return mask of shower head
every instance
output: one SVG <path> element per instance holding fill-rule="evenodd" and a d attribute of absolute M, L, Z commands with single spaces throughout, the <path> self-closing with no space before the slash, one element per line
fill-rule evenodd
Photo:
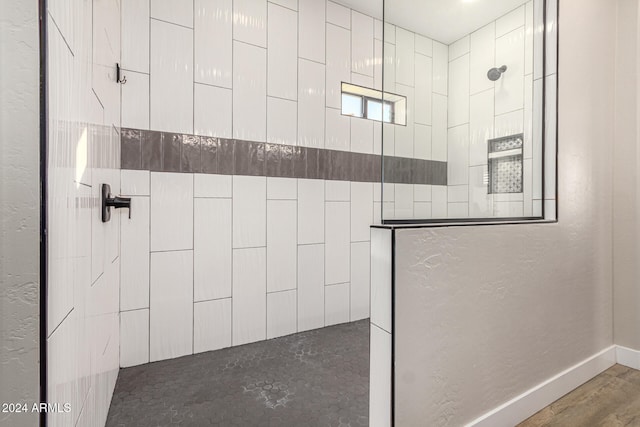
<path fill-rule="evenodd" d="M 488 79 L 495 82 L 496 81 L 500 78 L 503 73 L 507 71 L 507 67 L 508 66 L 504 65 L 499 68 L 495 68 L 495 67 L 489 70 L 487 74 Z"/>

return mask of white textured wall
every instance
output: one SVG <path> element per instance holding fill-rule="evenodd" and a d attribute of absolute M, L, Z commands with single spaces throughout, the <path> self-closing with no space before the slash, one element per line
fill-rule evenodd
<path fill-rule="evenodd" d="M 612 159 L 611 146 L 614 136 L 614 79 L 603 77 L 601 65 L 614 63 L 616 11 L 607 0 L 561 0 L 560 5 L 559 124 L 559 220 L 558 224 L 443 228 L 397 231 L 397 306 L 403 308 L 397 311 L 397 412 L 399 425 L 457 426 L 470 421 L 530 388 L 613 344 L 612 294 Z"/>
<path fill-rule="evenodd" d="M 38 16 L 37 1 L 0 2 L 0 116 L 0 384 L 0 402 L 24 402 L 29 404 L 39 401 L 38 333 L 39 329 L 39 185 L 39 94 L 38 90 L 39 66 Z M 20 414 L 0 413 L 0 425 L 21 427 L 37 425 L 38 414 Z"/>
<path fill-rule="evenodd" d="M 614 159 L 616 167 L 614 171 L 614 223 L 613 227 L 614 245 L 614 309 L 615 328 L 614 335 L 616 344 L 635 349 L 640 349 L 640 281 L 638 235 L 640 231 L 639 218 L 640 187 L 637 177 L 640 166 L 638 128 L 638 57 L 638 0 L 618 0 L 618 34 L 616 50 L 616 136 L 614 150 Z"/>

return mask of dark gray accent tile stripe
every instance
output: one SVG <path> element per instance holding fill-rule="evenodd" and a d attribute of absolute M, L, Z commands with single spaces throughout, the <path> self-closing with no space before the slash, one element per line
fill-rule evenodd
<path fill-rule="evenodd" d="M 121 134 L 122 169 L 129 169 L 171 172 L 199 173 L 334 180 L 361 182 L 380 182 L 393 183 L 447 185 L 447 162 L 368 154 L 249 141 L 123 128 Z"/>

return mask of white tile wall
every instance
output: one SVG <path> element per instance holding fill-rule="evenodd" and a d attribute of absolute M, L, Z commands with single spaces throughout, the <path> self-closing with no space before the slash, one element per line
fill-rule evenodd
<path fill-rule="evenodd" d="M 198 174 L 194 174 L 194 197 L 228 198 L 232 198 L 232 176 L 226 175 Z"/>
<path fill-rule="evenodd" d="M 434 41 L 433 46 L 433 91 L 438 94 L 447 96 L 448 92 L 448 80 L 449 58 L 449 52 L 447 46 L 441 43 Z"/>
<path fill-rule="evenodd" d="M 324 243 L 325 239 L 324 225 L 325 223 L 325 208 L 324 204 L 325 198 L 324 194 L 325 188 L 323 181 L 315 180 L 307 180 L 299 179 L 298 184 L 298 244 Z"/>
<path fill-rule="evenodd" d="M 193 28 L 193 2 L 177 3 L 171 0 L 151 0 L 151 17 L 160 20 Z"/>
<path fill-rule="evenodd" d="M 170 252 L 156 252 L 151 254 L 150 323 L 150 361 L 154 361 L 178 357 L 192 353 L 193 347 L 193 251 L 172 251 Z"/>
<path fill-rule="evenodd" d="M 233 39 L 261 47 L 267 47 L 267 0 L 234 0 L 233 5 Z"/>
<path fill-rule="evenodd" d="M 469 53 L 470 45 L 470 36 L 465 36 L 453 43 L 449 47 L 449 61 L 451 62 L 460 57 Z"/>
<path fill-rule="evenodd" d="M 150 171 L 126 170 L 121 170 L 121 194 L 127 196 L 150 196 Z"/>
<path fill-rule="evenodd" d="M 290 145 L 297 145 L 297 103 L 294 101 L 271 97 L 267 97 L 267 142 Z"/>
<path fill-rule="evenodd" d="M 267 177 L 267 199 L 276 200 L 297 200 L 297 190 L 298 180 L 289 178 L 281 178 Z"/>
<path fill-rule="evenodd" d="M 325 181 L 325 201 L 343 201 L 350 202 L 350 182 L 346 181 Z"/>
<path fill-rule="evenodd" d="M 370 242 L 363 242 L 351 243 L 351 265 L 350 288 L 350 320 L 353 321 L 364 319 L 369 317 L 370 287 Z"/>
<path fill-rule="evenodd" d="M 151 251 L 185 250 L 193 248 L 193 175 L 174 173 L 161 173 L 151 172 L 150 233 L 151 237 L 150 244 Z"/>
<path fill-rule="evenodd" d="M 325 64 L 325 25 L 326 7 L 325 2 L 314 0 L 298 0 L 298 22 L 299 28 L 304 28 L 306 31 L 300 31 L 298 35 L 299 45 L 299 57 L 315 61 L 321 63 Z"/>
<path fill-rule="evenodd" d="M 486 77 L 488 70 L 494 67 L 499 67 L 504 64 L 496 64 L 495 57 L 495 23 L 493 22 L 470 34 L 470 91 L 472 95 L 489 89 L 493 89 L 494 83 Z"/>
<path fill-rule="evenodd" d="M 411 32 L 398 27 L 396 30 L 396 82 L 405 85 L 410 86 L 414 86 L 415 62 L 415 42 L 414 33 Z"/>
<path fill-rule="evenodd" d="M 495 118 L 494 111 L 494 91 L 491 89 L 471 96 L 470 101 L 469 147 L 469 161 L 471 166 L 487 164 L 488 158 L 488 152 L 487 141 L 493 138 L 494 122 Z"/>
<path fill-rule="evenodd" d="M 340 26 L 346 29 L 351 29 L 351 9 L 331 1 L 327 1 L 326 6 L 326 18 L 327 22 L 336 25 Z"/>
<path fill-rule="evenodd" d="M 149 75 L 130 71 L 126 72 L 127 83 L 122 86 L 122 126 L 140 129 L 149 129 Z"/>
<path fill-rule="evenodd" d="M 328 149 L 346 151 L 350 151 L 351 139 L 351 118 L 347 116 L 342 115 L 340 109 L 330 108 L 326 108 L 326 131 L 325 148 Z"/>
<path fill-rule="evenodd" d="M 496 37 L 500 37 L 524 25 L 525 19 L 525 5 L 519 7 L 511 12 L 496 20 Z"/>
<path fill-rule="evenodd" d="M 267 292 L 273 292 L 296 289 L 297 281 L 297 204 L 295 200 L 268 200 L 267 205 Z"/>
<path fill-rule="evenodd" d="M 298 42 L 297 38 L 298 32 L 298 14 L 290 9 L 269 3 L 268 8 L 268 15 L 269 19 L 268 30 L 268 65 L 267 74 L 268 78 L 267 87 L 267 94 L 271 96 L 293 100 L 297 100 L 297 74 L 290 72 L 296 69 L 297 61 Z"/>
<path fill-rule="evenodd" d="M 511 32 L 496 40 L 496 62 L 500 64 L 508 64 L 508 69 L 496 84 L 496 114 L 502 114 L 523 108 L 524 98 L 524 54 L 523 56 L 525 32 L 524 27 L 520 28 Z"/>
<path fill-rule="evenodd" d="M 298 145 L 310 147 L 324 148 L 324 137 L 325 91 L 325 66 L 309 60 L 300 59 L 298 65 L 298 76 L 299 80 L 298 89 Z"/>
<path fill-rule="evenodd" d="M 325 325 L 328 326 L 342 323 L 349 322 L 350 318 L 349 314 L 350 304 L 349 283 L 345 283 L 326 286 L 325 289 Z"/>
<path fill-rule="evenodd" d="M 228 89 L 196 83 L 194 86 L 194 132 L 198 135 L 225 138 L 230 138 L 233 136 L 232 129 L 233 94 L 231 89 Z"/>
<path fill-rule="evenodd" d="M 233 13 L 232 0 L 194 0 L 194 28 L 195 82 L 203 83 L 228 88 L 232 88 L 232 19 Z"/>
<path fill-rule="evenodd" d="M 264 141 L 266 137 L 266 124 L 267 84 L 266 80 L 267 58 L 267 50 L 262 48 L 238 41 L 233 41 L 233 132 L 234 138 L 255 141 Z"/>
<path fill-rule="evenodd" d="M 150 71 L 150 129 L 174 132 L 193 133 L 193 30 L 178 25 L 151 19 L 151 35 L 150 50 L 151 54 Z M 155 1 L 163 5 L 160 9 L 165 10 L 164 4 L 173 4 L 167 0 L 152 0 L 152 15 Z M 176 5 L 175 9 L 185 9 Z"/>
<path fill-rule="evenodd" d="M 352 71 L 361 74 L 373 77 L 374 73 L 374 23 L 372 17 L 351 10 L 352 32 L 351 42 L 352 56 Z"/>
<path fill-rule="evenodd" d="M 141 309 L 143 310 L 125 311 L 120 314 L 120 367 L 128 367 L 143 364 L 149 362 L 149 309 Z"/>
<path fill-rule="evenodd" d="M 230 298 L 209 301 L 199 302 L 194 304 L 194 353 L 198 353 L 202 352 L 215 350 L 232 346 L 232 322 L 231 317 L 232 303 Z"/>
<path fill-rule="evenodd" d="M 194 301 L 200 301 L 232 297 L 232 201 L 228 199 L 196 198 L 194 204 Z"/>
<path fill-rule="evenodd" d="M 351 242 L 361 242 L 370 240 L 370 230 L 369 225 L 373 224 L 373 212 L 372 208 L 374 197 L 374 184 L 370 183 L 352 182 L 350 191 L 351 205 L 351 225 L 350 229 L 351 233 Z"/>
<path fill-rule="evenodd" d="M 319 328 L 325 326 L 324 311 L 325 290 L 324 277 L 325 270 L 324 265 L 324 261 L 325 249 L 323 244 L 316 245 L 298 245 L 298 288 L 297 292 L 298 300 L 298 311 L 299 315 L 298 324 L 298 331 L 302 331 Z"/>
<path fill-rule="evenodd" d="M 469 55 L 465 54 L 449 63 L 449 81 L 452 83 L 449 88 L 448 107 L 448 127 L 450 128 L 464 124 L 469 122 Z"/>
<path fill-rule="evenodd" d="M 118 165 L 121 94 L 114 84 L 116 63 L 126 62 L 129 68 L 148 73 L 148 50 L 143 60 L 133 63 L 136 49 L 148 49 L 149 2 L 126 6 L 122 11 L 120 1 L 94 3 L 88 2 L 50 2 L 47 20 L 49 101 L 48 118 L 49 138 L 48 177 L 48 251 L 49 255 L 47 300 L 49 329 L 46 333 L 48 350 L 47 395 L 51 402 L 67 402 L 72 405 L 69 413 L 47 413 L 47 425 L 104 425 L 118 372 L 120 334 L 119 315 L 120 297 L 120 211 L 114 211 L 110 223 L 101 223 L 101 208 L 98 199 L 101 183 L 110 183 L 114 194 L 119 194 L 121 177 Z M 127 34 L 132 34 L 131 22 L 146 16 L 146 36 L 140 27 L 138 43 L 124 43 L 125 56 L 121 57 L 121 24 Z M 124 13 L 130 14 L 121 22 Z"/>
<path fill-rule="evenodd" d="M 351 118 L 351 133 L 351 151 L 356 152 L 372 154 L 373 153 L 374 131 L 374 126 L 380 126 L 380 124 L 373 121 L 357 118 Z"/>
<path fill-rule="evenodd" d="M 266 339 L 266 248 L 250 248 L 248 249 L 234 249 L 233 258 L 233 277 L 232 322 L 233 338 L 232 342 L 234 346 Z"/>
<path fill-rule="evenodd" d="M 122 11 L 121 15 L 122 19 L 121 23 L 122 41 L 122 65 L 124 69 L 145 73 L 149 72 L 149 22 L 150 7 L 149 0 L 142 0 L 134 2 L 121 2 Z"/>
<path fill-rule="evenodd" d="M 433 75 L 432 77 L 433 62 L 431 58 L 417 53 L 415 56 L 415 123 L 419 123 L 425 125 L 432 125 L 432 87 Z"/>
<path fill-rule="evenodd" d="M 297 299 L 296 290 L 290 290 L 290 291 L 270 293 L 267 294 L 267 339 L 293 334 L 297 331 Z"/>
<path fill-rule="evenodd" d="M 447 114 L 447 97 L 439 94 L 433 94 L 433 115 L 432 138 L 432 160 L 443 161 L 447 161 L 448 121 Z"/>
<path fill-rule="evenodd" d="M 448 185 L 459 185 L 468 183 L 469 151 L 469 125 L 465 124 L 460 126 L 449 129 L 448 152 L 448 163 L 447 167 L 448 173 Z"/>
<path fill-rule="evenodd" d="M 262 247 L 266 246 L 266 177 L 233 176 L 233 248 L 243 248 Z"/>
<path fill-rule="evenodd" d="M 122 311 L 149 307 L 149 268 L 150 236 L 149 228 L 150 212 L 150 202 L 149 197 L 131 196 L 134 211 L 129 220 L 126 212 L 121 215 L 121 254 L 120 307 Z"/>
<path fill-rule="evenodd" d="M 414 135 L 414 157 L 421 159 L 431 159 L 432 155 L 432 127 L 418 124 L 415 124 Z"/>
<path fill-rule="evenodd" d="M 325 249 L 325 284 L 347 283 L 350 278 L 349 265 L 350 267 L 350 202 L 326 202 L 326 217 L 325 222 L 326 226 Z"/>
<path fill-rule="evenodd" d="M 326 29 L 327 46 L 326 57 L 326 106 L 334 108 L 341 109 L 341 82 L 350 82 L 351 78 L 351 31 L 331 24 L 327 24 Z"/>

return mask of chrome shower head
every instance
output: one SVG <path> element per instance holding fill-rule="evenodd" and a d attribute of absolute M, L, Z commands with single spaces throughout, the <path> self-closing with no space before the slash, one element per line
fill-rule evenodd
<path fill-rule="evenodd" d="M 495 67 L 489 70 L 487 74 L 488 79 L 495 82 L 496 81 L 500 78 L 503 73 L 507 71 L 507 67 L 508 66 L 504 65 L 503 66 L 499 68 L 495 68 Z"/>

